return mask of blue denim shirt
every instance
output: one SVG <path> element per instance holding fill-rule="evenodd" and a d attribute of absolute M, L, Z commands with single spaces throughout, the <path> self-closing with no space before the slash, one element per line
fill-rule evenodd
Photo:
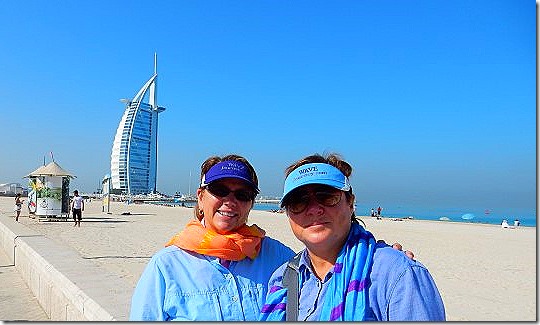
<path fill-rule="evenodd" d="M 369 311 L 368 320 L 375 321 L 445 321 L 445 312 L 443 302 L 434 281 L 426 267 L 419 262 L 411 260 L 402 252 L 381 243 L 376 246 L 373 263 L 369 278 L 370 282 L 367 288 L 369 300 Z M 311 268 L 306 249 L 304 250 L 300 261 L 300 282 L 299 321 L 319 321 L 325 294 L 333 274 L 331 270 L 322 281 L 317 278 Z M 276 269 L 269 282 L 269 287 L 273 285 L 281 285 L 281 279 L 287 263 Z"/>
<path fill-rule="evenodd" d="M 258 319 L 267 291 L 267 284 L 271 274 L 275 269 L 293 256 L 294 252 L 282 243 L 266 236 L 262 241 L 260 253 L 254 261 L 248 258 L 237 262 L 232 261 L 228 268 L 223 267 L 217 258 L 186 251 L 174 246 L 167 247 L 159 251 L 152 257 L 141 276 L 133 294 L 130 315 L 130 320 L 154 321 L 171 320 L 210 321 L 254 321 Z"/>

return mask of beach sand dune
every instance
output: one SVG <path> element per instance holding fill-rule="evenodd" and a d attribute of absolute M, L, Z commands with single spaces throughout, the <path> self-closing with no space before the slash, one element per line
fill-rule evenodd
<path fill-rule="evenodd" d="M 387 243 L 400 242 L 405 249 L 412 250 L 417 258 L 430 270 L 442 295 L 449 321 L 536 321 L 536 227 L 523 227 L 516 229 L 504 229 L 496 225 L 488 225 L 416 220 L 394 221 L 390 219 L 377 220 L 369 217 L 361 217 L 368 229 L 379 239 L 384 239 Z M 21 223 L 53 240 L 73 248 L 79 252 L 82 258 L 91 260 L 105 269 L 126 279 L 134 288 L 149 258 L 158 250 L 193 217 L 193 210 L 189 208 L 111 202 L 109 214 L 102 212 L 101 201 L 87 202 L 81 227 L 73 227 L 73 221 L 40 221 L 28 217 L 28 212 L 23 208 Z M 249 223 L 254 223 L 265 229 L 268 235 L 281 241 L 298 251 L 303 245 L 297 241 L 290 230 L 286 214 L 259 211 L 251 211 Z M 0 214 L 13 216 L 13 198 L 1 197 L 0 202 Z"/>

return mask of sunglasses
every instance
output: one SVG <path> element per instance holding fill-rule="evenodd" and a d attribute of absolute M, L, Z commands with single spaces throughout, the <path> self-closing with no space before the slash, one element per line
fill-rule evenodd
<path fill-rule="evenodd" d="M 309 191 L 303 190 L 293 191 L 286 200 L 283 205 L 289 211 L 296 214 L 303 212 L 307 207 L 313 197 L 317 203 L 327 207 L 332 207 L 337 205 L 341 200 L 341 191 L 333 188 L 324 186 L 326 187 L 317 188 L 313 191 Z"/>
<path fill-rule="evenodd" d="M 243 189 L 237 190 L 231 190 L 224 185 L 218 183 L 216 184 L 212 183 L 206 186 L 207 190 L 214 196 L 220 198 L 226 197 L 232 192 L 237 200 L 244 202 L 252 201 L 256 197 L 253 191 Z"/>

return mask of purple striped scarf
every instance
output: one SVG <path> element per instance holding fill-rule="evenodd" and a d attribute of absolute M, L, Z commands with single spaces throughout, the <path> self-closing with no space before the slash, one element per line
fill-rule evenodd
<path fill-rule="evenodd" d="M 367 286 L 376 244 L 373 235 L 357 223 L 353 221 L 347 241 L 339 254 L 333 269 L 334 274 L 325 295 L 319 321 L 357 321 L 365 319 L 368 307 L 368 294 L 365 290 Z M 262 311 L 261 320 L 285 321 L 285 310 L 287 289 L 275 286 L 270 289 Z"/>
<path fill-rule="evenodd" d="M 366 289 L 372 264 L 375 247 L 375 240 L 372 234 L 357 223 L 353 223 L 346 243 L 338 256 L 334 269 L 334 274 L 325 295 L 320 320 L 329 321 L 355 321 L 364 320 L 368 307 L 368 294 Z"/>

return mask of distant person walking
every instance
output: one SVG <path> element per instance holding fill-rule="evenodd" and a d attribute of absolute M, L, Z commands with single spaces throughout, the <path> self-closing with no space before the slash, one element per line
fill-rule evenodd
<path fill-rule="evenodd" d="M 74 222 L 74 226 L 79 226 L 80 228 L 80 224 L 82 217 L 82 211 L 84 211 L 84 199 L 80 196 L 79 195 L 78 190 L 73 191 L 74 195 L 71 206 Z"/>
<path fill-rule="evenodd" d="M 381 217 L 379 216 L 381 216 L 381 212 L 382 208 L 379 206 L 377 209 L 377 216 Z"/>
<path fill-rule="evenodd" d="M 15 201 L 16 221 L 18 221 L 21 212 L 22 206 L 22 202 L 23 204 L 24 200 L 21 200 L 21 194 L 17 193 L 19 194 L 16 194 Z"/>

